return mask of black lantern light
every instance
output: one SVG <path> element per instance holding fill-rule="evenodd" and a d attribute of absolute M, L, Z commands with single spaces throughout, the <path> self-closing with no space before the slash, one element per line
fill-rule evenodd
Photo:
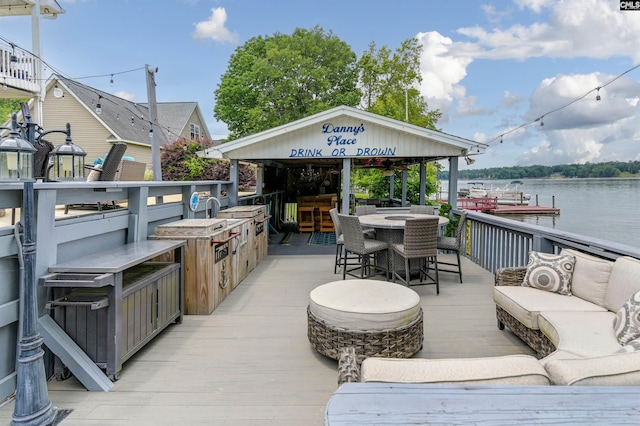
<path fill-rule="evenodd" d="M 34 175 L 34 156 L 36 149 L 26 140 L 21 137 L 18 131 L 17 114 L 12 114 L 11 134 L 0 141 L 0 181 L 18 181 L 28 179 L 32 179 Z"/>
<path fill-rule="evenodd" d="M 51 157 L 53 161 L 53 180 L 84 180 L 84 170 L 86 153 L 82 148 L 77 145 L 73 144 L 71 136 L 71 128 L 70 123 L 67 123 L 66 132 L 66 138 L 65 143 L 54 148 L 51 153 Z M 52 132 L 61 132 L 59 131 L 50 131 L 41 135 L 40 138 L 46 134 Z"/>

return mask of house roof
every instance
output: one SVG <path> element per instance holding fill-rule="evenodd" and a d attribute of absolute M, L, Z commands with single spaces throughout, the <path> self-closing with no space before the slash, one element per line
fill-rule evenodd
<path fill-rule="evenodd" d="M 205 150 L 202 155 L 209 157 L 222 157 L 241 160 L 272 160 L 287 164 L 296 163 L 339 163 L 344 158 L 355 158 L 358 162 L 371 157 L 384 158 L 396 162 L 401 160 L 406 164 L 415 163 L 426 160 L 431 161 L 456 156 L 484 153 L 486 145 L 478 142 L 418 126 L 347 106 L 340 106 L 308 117 Z"/>
<path fill-rule="evenodd" d="M 98 101 L 100 101 L 102 112 L 95 117 L 112 133 L 108 140 L 150 145 L 149 133 L 150 127 L 148 103 L 136 103 L 55 74 L 48 83 L 48 87 L 57 83 L 61 85 L 63 90 L 73 96 L 88 109 L 95 113 Z M 197 102 L 165 102 L 157 104 L 158 124 L 162 131 L 154 137 L 159 138 L 159 145 L 161 146 L 180 137 L 180 133 L 188 124 L 190 118 L 195 111 L 202 123 L 204 123 Z M 208 130 L 204 124 L 202 131 L 203 136 L 209 137 Z"/>

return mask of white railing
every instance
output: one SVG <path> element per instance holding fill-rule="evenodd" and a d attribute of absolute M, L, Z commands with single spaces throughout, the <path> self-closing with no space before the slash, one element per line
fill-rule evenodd
<path fill-rule="evenodd" d="M 40 59 L 35 56 L 31 53 L 18 47 L 0 40 L 0 85 L 3 89 L 10 88 L 14 88 L 34 93 L 40 91 L 40 84 L 43 80 L 43 76 L 38 73 Z"/>

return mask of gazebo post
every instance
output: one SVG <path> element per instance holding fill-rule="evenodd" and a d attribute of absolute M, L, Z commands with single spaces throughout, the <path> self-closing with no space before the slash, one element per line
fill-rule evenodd
<path fill-rule="evenodd" d="M 426 165 L 425 160 L 421 160 L 419 165 L 420 181 L 419 186 L 420 190 L 419 199 L 419 204 L 421 205 L 425 205 L 426 199 Z"/>
<path fill-rule="evenodd" d="M 407 171 L 403 169 L 402 174 L 402 197 L 401 206 L 407 206 Z"/>
<path fill-rule="evenodd" d="M 342 191 L 343 195 L 342 204 L 342 214 L 349 214 L 350 202 L 350 190 L 351 158 L 343 158 L 342 175 L 343 179 L 342 186 Z"/>
<path fill-rule="evenodd" d="M 457 193 L 458 171 L 458 156 L 453 156 L 449 158 L 449 170 L 448 193 L 448 202 L 454 209 L 457 205 Z"/>

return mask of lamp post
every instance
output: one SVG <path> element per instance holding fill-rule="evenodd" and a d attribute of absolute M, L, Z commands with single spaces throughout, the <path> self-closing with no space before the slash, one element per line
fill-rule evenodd
<path fill-rule="evenodd" d="M 23 230 L 23 240 L 18 254 L 22 256 L 24 269 L 22 277 L 24 308 L 21 320 L 21 333 L 17 371 L 17 382 L 16 397 L 12 421 L 12 425 L 51 425 L 55 419 L 55 411 L 49 399 L 43 358 L 42 339 L 39 333 L 36 289 L 35 268 L 36 242 L 34 216 L 34 200 L 33 159 L 35 148 L 27 141 L 21 138 L 18 129 L 16 114 L 12 115 L 12 128 L 10 136 L 0 141 L 0 181 L 24 182 L 23 192 L 22 215 L 24 221 Z"/>

